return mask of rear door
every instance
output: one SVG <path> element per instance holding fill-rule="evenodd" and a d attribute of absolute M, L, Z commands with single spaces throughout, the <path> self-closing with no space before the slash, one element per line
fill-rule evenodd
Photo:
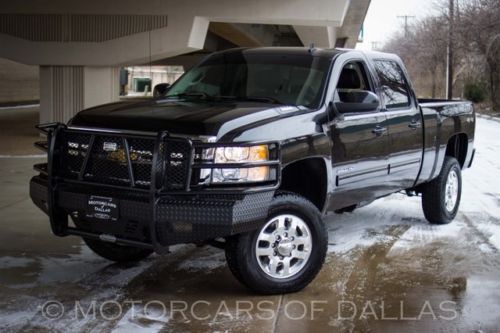
<path fill-rule="evenodd" d="M 379 84 L 381 88 L 383 109 L 387 120 L 389 147 L 389 169 L 387 186 L 391 187 L 393 191 L 409 188 L 413 186 L 418 175 L 422 161 L 423 147 L 423 135 L 422 116 L 409 82 L 406 77 L 403 67 L 396 59 L 376 59 L 373 63 Z"/>
<path fill-rule="evenodd" d="M 331 122 L 329 127 L 332 144 L 332 165 L 335 184 L 330 209 L 338 209 L 359 203 L 371 201 L 387 193 L 385 186 L 388 170 L 388 132 L 385 114 L 378 109 L 360 113 L 346 113 Z M 343 65 L 336 88 L 337 91 L 358 89 L 374 91 L 375 86 L 364 60 L 360 59 L 347 62 Z"/>

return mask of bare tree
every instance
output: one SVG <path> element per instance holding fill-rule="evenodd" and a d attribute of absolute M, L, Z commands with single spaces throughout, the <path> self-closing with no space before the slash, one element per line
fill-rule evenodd
<path fill-rule="evenodd" d="M 457 82 L 466 83 L 478 83 L 482 86 L 488 87 L 488 92 L 494 109 L 500 112 L 500 0 L 455 0 L 453 25 L 450 25 L 451 18 L 449 14 L 449 0 L 440 0 L 439 5 L 440 11 L 438 15 L 421 20 L 410 26 L 405 36 L 401 33 L 395 34 L 385 45 L 383 49 L 387 51 L 399 54 L 404 60 L 413 78 L 418 95 L 437 97 L 444 97 L 444 87 L 446 83 L 447 48 L 449 43 L 450 33 L 449 27 L 453 28 L 452 34 L 453 40 L 451 53 L 453 54 L 452 82 L 452 86 L 455 90 L 454 96 L 458 96 L 461 88 L 456 86 Z"/>
<path fill-rule="evenodd" d="M 446 26 L 442 24 L 442 18 L 438 17 L 428 17 L 418 22 L 411 27 L 411 31 L 406 33 L 405 35 L 397 34 L 383 47 L 385 51 L 396 53 L 404 60 L 413 80 L 418 94 L 422 96 L 430 96 L 434 98 L 438 96 L 438 84 L 444 77 L 444 72 L 446 61 L 446 49 L 447 33 Z"/>
<path fill-rule="evenodd" d="M 484 64 L 483 68 L 475 68 L 475 70 L 483 70 L 488 84 L 490 97 L 493 107 L 496 111 L 500 111 L 500 1 L 496 0 L 464 0 L 459 3 L 459 13 L 456 31 L 458 40 L 463 48 L 469 52 L 477 55 L 482 59 Z"/>

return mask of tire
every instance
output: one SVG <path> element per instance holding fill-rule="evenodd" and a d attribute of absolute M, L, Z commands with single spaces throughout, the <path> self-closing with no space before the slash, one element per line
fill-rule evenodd
<path fill-rule="evenodd" d="M 311 202 L 298 195 L 290 193 L 279 193 L 273 198 L 266 223 L 258 229 L 252 232 L 233 236 L 227 239 L 226 258 L 230 270 L 239 281 L 250 289 L 260 294 L 280 294 L 300 291 L 313 280 L 322 267 L 326 256 L 328 241 L 328 234 L 320 212 Z M 256 255 L 258 251 L 261 256 Z M 288 272 L 285 267 L 289 267 Z"/>
<path fill-rule="evenodd" d="M 128 262 L 136 262 L 142 260 L 146 258 L 154 252 L 152 250 L 144 249 L 135 247 L 125 246 L 87 238 L 82 238 L 86 244 L 93 252 L 102 257 L 106 259 L 111 261 L 123 263 Z"/>
<path fill-rule="evenodd" d="M 439 176 L 423 186 L 422 195 L 422 206 L 425 217 L 431 224 L 446 224 L 451 222 L 455 217 L 458 211 L 461 197 L 462 182 L 460 165 L 456 159 L 450 156 L 446 156 Z"/>

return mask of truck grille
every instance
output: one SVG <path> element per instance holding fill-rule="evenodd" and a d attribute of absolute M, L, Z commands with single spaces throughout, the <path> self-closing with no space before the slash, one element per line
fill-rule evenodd
<path fill-rule="evenodd" d="M 71 180 L 76 180 L 109 185 L 149 189 L 151 185 L 155 137 L 136 137 L 66 131 L 62 137 L 62 147 L 59 171 L 62 177 Z M 162 184 L 162 187 L 168 190 L 180 190 L 186 188 L 189 176 L 191 148 L 190 142 L 185 139 L 173 139 L 167 138 L 161 145 L 162 158 L 158 158 Z"/>

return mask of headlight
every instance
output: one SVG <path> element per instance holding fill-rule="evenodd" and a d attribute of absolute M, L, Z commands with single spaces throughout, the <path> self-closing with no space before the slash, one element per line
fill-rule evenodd
<path fill-rule="evenodd" d="M 269 151 L 267 145 L 257 145 L 259 146 L 245 147 L 225 147 L 217 148 L 215 152 L 215 163 L 231 163 L 252 162 L 256 162 L 267 161 L 269 157 Z"/>
<path fill-rule="evenodd" d="M 202 178 L 209 175 L 211 170 L 211 183 L 228 183 L 251 182 L 260 182 L 270 180 L 270 166 L 257 166 L 255 167 L 231 168 L 222 168 L 206 169 L 202 170 Z M 215 149 L 214 156 L 214 167 L 216 164 L 237 163 L 265 162 L 269 160 L 269 149 L 267 145 L 256 145 L 258 146 L 242 147 L 220 147 Z"/>

